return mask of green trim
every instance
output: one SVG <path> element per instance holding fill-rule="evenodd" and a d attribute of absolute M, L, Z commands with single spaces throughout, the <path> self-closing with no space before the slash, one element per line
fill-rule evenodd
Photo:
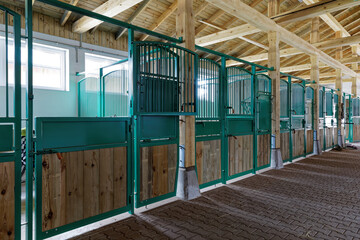
<path fill-rule="evenodd" d="M 78 221 L 58 227 L 47 231 L 42 232 L 39 236 L 42 239 L 49 238 L 78 228 L 83 227 L 90 224 L 121 214 L 127 212 L 130 208 L 130 206 L 126 206 L 119 209 L 112 210 L 108 212 L 104 213 L 91 217 Z"/>
<path fill-rule="evenodd" d="M 159 196 L 155 197 L 141 201 L 136 202 L 136 208 L 138 208 L 155 203 L 160 201 L 165 200 L 169 198 L 174 197 L 176 196 L 175 191 Z M 139 194 L 138 195 L 139 197 Z"/>
<path fill-rule="evenodd" d="M 270 163 L 259 167 L 258 166 L 256 170 L 258 171 L 263 169 L 268 168 L 270 167 Z"/>

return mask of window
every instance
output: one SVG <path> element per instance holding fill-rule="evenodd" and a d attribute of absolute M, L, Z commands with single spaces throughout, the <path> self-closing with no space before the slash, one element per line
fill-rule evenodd
<path fill-rule="evenodd" d="M 34 43 L 33 48 L 33 84 L 35 88 L 39 88 L 57 90 L 69 90 L 68 87 L 68 50 L 60 48 Z M 10 86 L 14 84 L 14 44 L 12 39 L 9 39 L 8 58 L 9 82 Z M 25 43 L 23 41 L 21 48 L 21 67 L 22 85 L 26 85 L 27 65 L 27 51 Z M 1 78 L 1 85 L 5 85 L 5 71 L 6 65 L 4 56 L 0 60 L 0 69 L 3 74 Z M 5 38 L 0 37 L 0 52 L 5 52 Z"/>
<path fill-rule="evenodd" d="M 100 72 L 100 68 L 110 65 L 119 61 L 121 59 L 112 58 L 99 55 L 92 54 L 88 53 L 85 53 L 85 69 L 86 77 L 94 77 L 99 78 Z"/>

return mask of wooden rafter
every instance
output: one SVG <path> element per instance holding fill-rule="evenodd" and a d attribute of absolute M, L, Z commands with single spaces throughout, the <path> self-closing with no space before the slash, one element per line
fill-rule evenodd
<path fill-rule="evenodd" d="M 110 17 L 113 17 L 122 12 L 130 8 L 143 1 L 144 0 L 108 0 L 108 1 L 98 7 L 94 10 L 93 11 L 100 14 Z M 102 23 L 102 21 L 92 18 L 84 16 L 85 17 L 82 17 L 74 23 L 72 28 L 73 32 L 79 33 L 83 33 L 93 28 Z"/>
<path fill-rule="evenodd" d="M 66 12 L 64 12 L 60 21 L 61 26 L 64 26 L 69 18 L 72 12 L 67 10 L 64 11 Z M 71 0 L 70 4 L 76 6 L 79 1 L 80 0 Z"/>
<path fill-rule="evenodd" d="M 141 4 L 132 14 L 126 21 L 126 22 L 131 24 L 132 23 L 135 21 L 136 17 L 143 13 L 146 8 L 149 4 L 151 0 L 144 0 Z M 120 28 L 115 35 L 115 39 L 117 40 L 118 39 L 126 32 L 126 28 Z"/>

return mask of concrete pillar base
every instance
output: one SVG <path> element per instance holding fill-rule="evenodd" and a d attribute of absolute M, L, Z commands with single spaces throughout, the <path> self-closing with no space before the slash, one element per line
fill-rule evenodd
<path fill-rule="evenodd" d="M 322 154 L 322 150 L 321 145 L 319 140 L 314 140 L 313 143 L 313 153 L 316 155 L 320 155 Z"/>
<path fill-rule="evenodd" d="M 281 149 L 277 148 L 273 149 L 271 149 L 271 163 L 270 167 L 274 169 L 279 169 L 283 168 L 283 162 L 281 154 Z"/>
<path fill-rule="evenodd" d="M 343 139 L 343 136 L 342 135 L 338 135 L 338 145 L 342 148 L 346 147 L 345 146 Z"/>
<path fill-rule="evenodd" d="M 190 167 L 186 168 L 182 167 L 179 167 L 178 178 L 176 194 L 176 196 L 182 199 L 183 200 L 191 200 L 201 196 L 200 191 L 198 180 L 195 169 L 195 167 Z"/>

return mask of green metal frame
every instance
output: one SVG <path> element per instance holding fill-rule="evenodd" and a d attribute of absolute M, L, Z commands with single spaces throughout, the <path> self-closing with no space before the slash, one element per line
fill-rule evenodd
<path fill-rule="evenodd" d="M 304 153 L 300 155 L 296 156 L 295 157 L 292 150 L 293 148 L 293 146 L 291 148 L 291 160 L 293 160 L 293 159 L 306 156 L 306 151 L 307 153 L 306 146 L 306 138 L 305 117 L 305 103 L 306 95 L 305 88 L 305 84 L 303 81 L 300 85 L 300 83 L 292 83 L 291 86 L 291 98 L 293 97 L 293 92 L 295 87 L 301 87 L 303 94 L 303 101 L 300 103 L 302 107 L 301 106 L 303 114 L 299 117 L 294 117 L 297 115 L 299 115 L 294 112 L 295 111 L 293 108 L 293 99 L 291 99 L 291 106 L 290 105 L 291 111 L 291 134 L 292 132 L 292 131 L 301 130 L 303 129 L 304 133 Z M 298 129 L 293 128 L 293 123 L 295 119 L 301 119 L 301 121 L 302 127 Z M 292 137 L 291 135 L 291 145 L 293 145 Z M 290 80 L 291 82 L 291 77 Z"/>
<path fill-rule="evenodd" d="M 43 218 L 42 213 L 42 154 L 69 152 L 96 149 L 119 147 L 127 147 L 127 175 L 131 177 L 132 151 L 131 140 L 132 138 L 130 125 L 131 123 L 131 118 L 36 118 L 36 130 L 37 136 L 36 140 L 35 177 L 36 181 L 35 186 L 35 239 L 42 239 L 54 236 L 85 225 L 126 212 L 131 210 L 131 203 L 132 183 L 131 178 L 127 178 L 127 205 L 124 207 L 68 224 L 46 231 L 42 231 L 42 222 Z M 118 125 L 118 133 L 122 132 L 122 137 L 113 133 Z M 80 136 L 85 133 L 91 137 L 85 139 Z M 70 137 L 72 142 L 68 142 Z"/>
<path fill-rule="evenodd" d="M 305 127 L 306 134 L 305 137 L 305 147 L 307 146 L 307 142 L 306 144 L 307 138 L 307 130 L 314 130 L 314 97 L 315 91 L 314 93 L 314 88 L 307 86 L 305 89 L 305 104 L 307 100 L 311 100 L 311 113 L 308 114 L 311 114 L 311 128 L 307 128 L 306 124 Z M 308 98 L 307 90 L 308 91 L 310 89 L 311 92 L 312 90 L 311 98 Z M 305 154 L 311 154 L 314 152 L 308 152 L 308 151 L 306 148 Z M 306 111 L 305 113 L 305 125 L 306 123 Z"/>
<path fill-rule="evenodd" d="M 5 55 L 1 55 L 5 58 L 5 95 L 6 99 L 5 104 L 5 116 L 0 117 L 0 122 L 3 126 L 1 129 L 2 137 L 7 137 L 7 143 L 3 143 L 2 149 L 0 151 L 0 163 L 10 162 L 14 162 L 14 183 L 15 181 L 14 190 L 14 212 L 14 233 L 14 239 L 21 239 L 21 163 L 21 16 L 17 13 L 5 7 L 0 6 L 0 11 L 4 12 L 5 20 Z M 14 54 L 14 103 L 13 114 L 9 114 L 9 71 L 8 67 L 9 37 L 9 17 L 12 17 L 13 23 Z M 5 150 L 9 150 L 6 153 Z"/>

